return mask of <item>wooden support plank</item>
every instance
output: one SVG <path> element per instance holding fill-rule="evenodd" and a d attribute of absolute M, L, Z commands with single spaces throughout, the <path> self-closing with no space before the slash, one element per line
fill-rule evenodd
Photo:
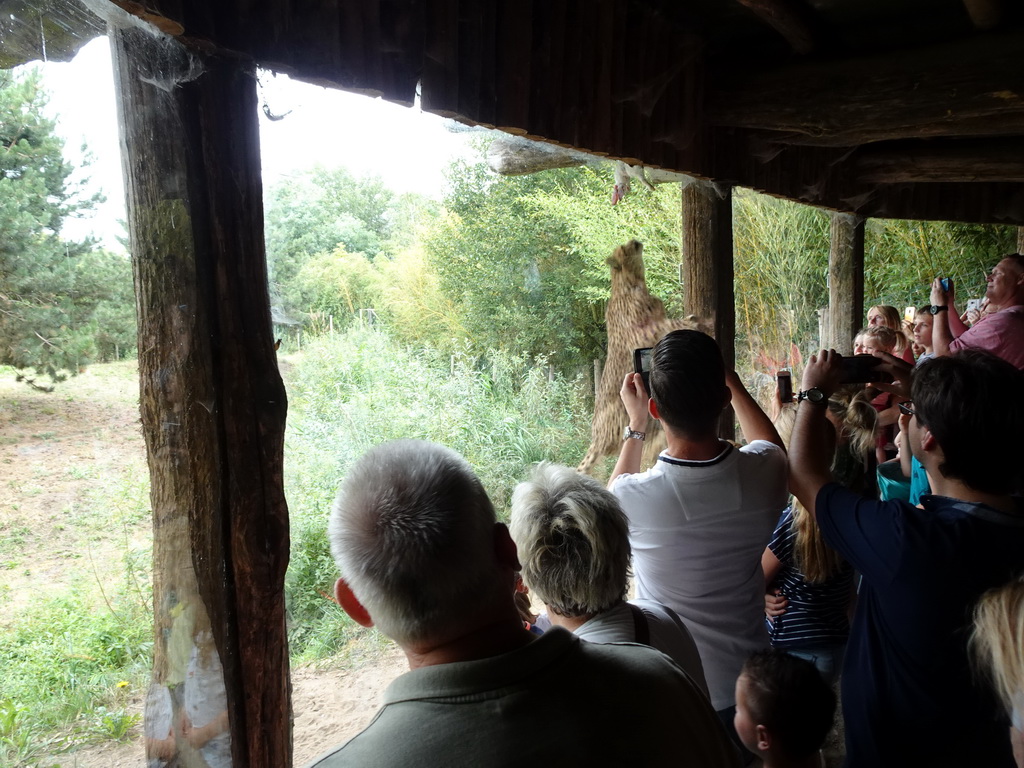
<path fill-rule="evenodd" d="M 795 53 L 801 55 L 809 54 L 820 46 L 823 36 L 820 23 L 813 11 L 803 0 L 737 0 L 740 4 L 748 8 L 763 21 L 769 25 L 785 39 Z"/>
<path fill-rule="evenodd" d="M 607 152 L 609 147 L 614 147 L 616 132 L 612 102 L 614 79 L 621 71 L 615 69 L 611 58 L 596 41 L 601 40 L 611 26 L 609 3 L 602 3 L 592 10 L 580 5 L 578 18 L 580 25 L 578 35 L 579 67 L 574 73 L 574 81 L 568 85 L 578 91 L 576 124 L 572 126 L 572 144 L 582 149 L 590 150 L 600 148 Z"/>
<path fill-rule="evenodd" d="M 487 74 L 495 72 L 494 17 L 482 7 L 475 7 L 470 3 L 460 3 L 458 25 L 458 70 L 455 74 L 458 84 L 458 115 L 469 115 L 489 125 L 493 125 L 495 118 L 493 97 L 494 89 L 486 80 Z"/>
<path fill-rule="evenodd" d="M 1002 18 L 1002 0 L 963 0 L 963 4 L 975 27 L 980 30 L 986 30 L 994 28 L 999 24 Z"/>
<path fill-rule="evenodd" d="M 497 48 L 496 53 L 496 109 L 495 124 L 499 129 L 518 134 L 527 133 L 529 124 L 529 82 L 531 74 L 531 57 L 534 4 L 542 1 L 502 0 L 497 4 L 496 33 Z"/>
<path fill-rule="evenodd" d="M 551 137 L 584 149 L 578 142 L 579 136 L 577 129 L 581 107 L 581 88 L 580 73 L 582 68 L 583 46 L 577 35 L 567 35 L 563 38 L 562 63 L 562 70 L 551 72 L 550 77 L 559 81 L 558 91 L 561 95 L 560 102 L 550 104 L 555 111 L 555 131 Z M 584 15 L 580 5 L 581 0 L 567 0 L 565 29 L 579 30 Z"/>
<path fill-rule="evenodd" d="M 493 3 L 477 3 L 464 1 L 461 3 L 462 13 L 466 18 L 478 17 L 473 22 L 479 36 L 479 45 L 474 64 L 479 70 L 479 85 L 475 88 L 476 100 L 482 118 L 478 118 L 472 113 L 465 111 L 460 112 L 476 121 L 491 127 L 496 126 L 498 119 L 498 100 L 500 95 L 498 86 L 499 56 L 499 35 L 497 11 Z M 460 35 L 461 45 L 468 43 L 464 35 Z"/>
<path fill-rule="evenodd" d="M 713 125 L 763 129 L 781 132 L 786 143 L 839 147 L 851 147 L 876 141 L 930 137 L 1008 136 L 1024 134 L 1024 68 L 1020 64 L 1024 33 L 1014 32 L 980 35 L 943 45 L 821 63 L 804 64 L 758 72 L 747 70 L 725 74 L 715 84 L 708 117 Z"/>
<path fill-rule="evenodd" d="M 1017 245 L 1016 252 L 1020 254 L 1024 254 L 1024 226 L 1019 226 L 1017 229 Z"/>
<path fill-rule="evenodd" d="M 533 73 L 544 72 L 545 76 L 532 76 L 528 82 L 529 96 L 530 133 L 552 138 L 557 133 L 556 118 L 561 97 L 561 79 L 549 73 L 560 72 L 564 53 L 563 38 L 566 31 L 565 20 L 567 3 L 553 3 L 542 13 L 535 15 L 531 34 L 534 40 L 531 69 Z"/>
<path fill-rule="evenodd" d="M 735 311 L 731 187 L 694 179 L 682 183 L 682 241 L 684 310 L 688 313 L 696 315 L 703 329 L 718 340 L 727 369 L 735 368 Z M 734 419 L 731 409 L 727 409 L 720 424 L 720 436 L 730 439 L 734 436 Z"/>
<path fill-rule="evenodd" d="M 830 231 L 828 339 L 822 339 L 823 347 L 835 349 L 844 355 L 852 355 L 854 335 L 861 328 L 864 315 L 864 220 L 853 215 L 836 213 L 831 216 Z"/>
<path fill-rule="evenodd" d="M 641 103 L 647 75 L 647 45 L 634 46 L 629 56 L 615 56 L 610 65 L 621 74 L 613 94 L 613 108 L 618 114 L 617 145 L 614 153 L 631 164 L 642 163 L 645 156 L 646 127 L 641 114 Z M 645 14 L 625 14 L 621 21 L 622 26 L 616 24 L 617 32 L 627 40 L 651 40 L 647 22 L 649 17 Z M 606 59 L 612 59 L 610 54 L 617 49 L 603 49 Z M 611 11 L 620 8 L 622 4 L 612 4 Z"/>
<path fill-rule="evenodd" d="M 458 62 L 460 38 L 458 34 L 458 0 L 429 0 L 424 33 L 424 53 L 423 60 L 421 105 L 424 110 L 452 118 L 458 113 L 459 91 Z"/>
<path fill-rule="evenodd" d="M 286 399 L 274 352 L 264 248 L 256 83 L 235 59 L 198 58 L 130 27 L 112 34 L 133 266 L 137 291 L 141 417 L 151 475 L 154 522 L 154 601 L 156 622 L 153 685 L 186 685 L 183 657 L 169 648 L 172 635 L 195 647 L 198 658 L 218 659 L 222 665 L 234 765 L 255 768 L 288 768 L 291 764 L 291 710 L 284 608 L 284 578 L 289 556 L 288 517 L 283 492 L 283 445 Z M 208 662 L 210 696 L 219 677 L 214 662 Z M 203 74 L 191 78 L 197 61 Z"/>

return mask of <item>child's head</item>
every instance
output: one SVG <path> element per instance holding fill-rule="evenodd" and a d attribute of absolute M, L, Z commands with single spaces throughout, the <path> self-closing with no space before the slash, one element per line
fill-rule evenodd
<path fill-rule="evenodd" d="M 898 351 L 900 339 L 896 332 L 889 328 L 881 325 L 864 327 L 856 336 L 854 342 L 854 354 L 870 354 L 875 351 L 880 351 L 893 354 Z"/>
<path fill-rule="evenodd" d="M 746 661 L 736 685 L 736 713 L 734 722 L 737 733 L 747 749 L 760 756 L 769 765 L 782 759 L 791 761 L 805 759 L 815 754 L 821 747 L 832 725 L 836 704 L 835 696 L 813 664 L 777 649 L 757 652 Z"/>

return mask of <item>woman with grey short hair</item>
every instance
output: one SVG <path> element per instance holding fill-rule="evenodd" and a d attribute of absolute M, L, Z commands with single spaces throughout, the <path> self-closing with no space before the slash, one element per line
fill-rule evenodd
<path fill-rule="evenodd" d="M 518 549 L 523 579 L 533 594 L 545 603 L 550 624 L 563 626 L 587 641 L 602 643 L 637 642 L 654 647 L 669 656 L 707 693 L 707 687 L 700 657 L 690 633 L 674 611 L 649 599 L 626 602 L 629 573 L 630 550 L 627 521 L 616 497 L 593 479 L 568 467 L 542 462 L 527 480 L 519 484 L 513 493 L 510 531 Z"/>

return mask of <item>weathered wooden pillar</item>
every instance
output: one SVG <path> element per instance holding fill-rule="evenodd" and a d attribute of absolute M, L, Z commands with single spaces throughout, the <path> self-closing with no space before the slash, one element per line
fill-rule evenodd
<path fill-rule="evenodd" d="M 1016 252 L 1019 254 L 1024 254 L 1024 226 L 1022 226 L 1017 228 L 1017 245 Z"/>
<path fill-rule="evenodd" d="M 685 312 L 696 315 L 702 327 L 718 341 L 727 367 L 735 367 L 735 312 L 731 186 L 694 179 L 688 179 L 682 183 L 682 229 L 683 295 Z M 728 408 L 722 419 L 720 435 L 731 439 L 735 433 L 733 412 Z"/>
<path fill-rule="evenodd" d="M 172 752 L 181 767 L 223 765 L 229 749 L 234 767 L 274 768 L 291 766 L 290 694 L 283 589 L 289 551 L 288 522 L 282 475 L 286 399 L 274 352 L 264 251 L 262 197 L 255 78 L 236 60 L 197 55 L 169 40 L 130 27 L 112 33 L 132 255 L 137 297 L 141 412 L 151 477 L 154 524 L 154 604 L 156 628 L 153 683 L 145 716 L 158 727 L 162 757 Z M 202 745 L 196 734 L 203 725 L 221 733 Z M 203 690 L 188 687 L 202 678 Z"/>
<path fill-rule="evenodd" d="M 822 340 L 824 347 L 835 349 L 845 356 L 853 353 L 853 337 L 863 324 L 864 309 L 864 219 L 850 214 L 832 213 L 830 233 L 828 338 Z"/>

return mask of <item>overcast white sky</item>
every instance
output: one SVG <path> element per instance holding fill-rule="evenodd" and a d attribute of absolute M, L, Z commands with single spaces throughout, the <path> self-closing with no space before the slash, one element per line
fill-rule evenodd
<path fill-rule="evenodd" d="M 328 167 L 344 166 L 358 176 L 376 174 L 395 192 L 417 192 L 438 197 L 443 191 L 443 171 L 454 157 L 470 153 L 468 132 L 452 133 L 441 118 L 364 96 L 320 88 L 264 72 L 260 94 L 274 114 L 292 113 L 275 122 L 260 115 L 264 184 L 268 187 L 285 176 L 321 164 Z M 94 160 L 88 171 L 92 189 L 101 189 L 108 201 L 88 219 L 66 223 L 64 233 L 73 239 L 93 232 L 111 249 L 120 250 L 115 237 L 122 231 L 117 222 L 125 218 L 116 111 L 109 46 L 105 37 L 88 43 L 71 63 L 42 63 L 46 86 L 51 91 L 50 110 L 66 143 L 66 157 L 77 165 L 81 163 L 80 147 L 85 142 Z"/>

